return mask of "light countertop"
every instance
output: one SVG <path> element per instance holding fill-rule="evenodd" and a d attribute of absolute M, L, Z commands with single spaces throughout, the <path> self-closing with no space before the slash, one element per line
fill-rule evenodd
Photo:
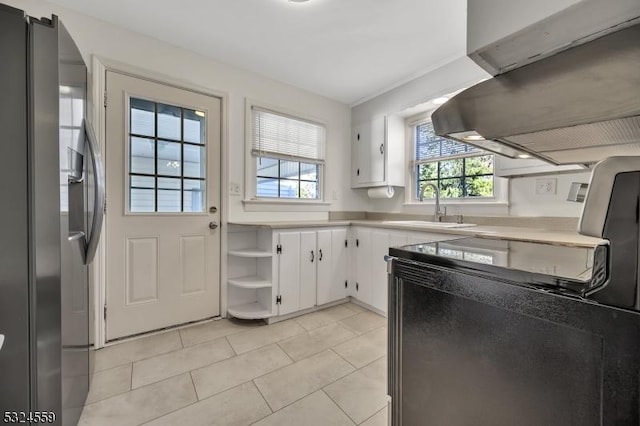
<path fill-rule="evenodd" d="M 274 229 L 328 227 L 353 225 L 358 226 L 426 232 L 476 237 L 492 239 L 520 241 L 575 247 L 593 247 L 606 242 L 605 240 L 581 235 L 574 231 L 567 231 L 547 230 L 539 228 L 495 226 L 474 226 L 462 228 L 447 228 L 411 223 L 403 224 L 377 220 L 325 220 L 323 221 L 294 221 L 272 222 L 248 222 L 244 223 L 230 222 L 229 225 L 236 225 L 264 227 Z"/>

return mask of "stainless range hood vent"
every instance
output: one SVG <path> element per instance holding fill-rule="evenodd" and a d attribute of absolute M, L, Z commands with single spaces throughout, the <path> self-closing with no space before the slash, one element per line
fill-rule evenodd
<path fill-rule="evenodd" d="M 640 155 L 640 23 L 495 77 L 461 92 L 434 112 L 432 118 L 436 133 L 512 158 L 529 155 L 556 164 L 588 164 L 615 155 Z"/>

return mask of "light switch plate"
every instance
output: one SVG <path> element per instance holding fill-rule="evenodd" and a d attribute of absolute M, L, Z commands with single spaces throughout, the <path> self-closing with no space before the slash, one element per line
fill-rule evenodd
<path fill-rule="evenodd" d="M 235 196 L 239 196 L 241 195 L 240 190 L 240 186 L 239 184 L 234 182 L 230 182 L 229 185 L 229 194 Z"/>
<path fill-rule="evenodd" d="M 544 178 L 542 179 L 536 179 L 535 184 L 535 191 L 536 195 L 552 195 L 556 194 L 557 178 Z"/>

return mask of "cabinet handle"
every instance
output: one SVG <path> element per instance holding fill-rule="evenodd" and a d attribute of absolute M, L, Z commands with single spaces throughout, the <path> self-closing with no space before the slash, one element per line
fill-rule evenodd
<path fill-rule="evenodd" d="M 360 170 L 358 168 L 357 170 L 357 176 L 361 175 L 360 174 Z"/>
<path fill-rule="evenodd" d="M 322 261 L 323 257 L 323 254 L 321 248 L 319 251 L 319 261 Z"/>
<path fill-rule="evenodd" d="M 384 154 L 384 144 L 381 144 L 380 147 L 380 153 L 383 154 Z"/>
<path fill-rule="evenodd" d="M 313 264 L 314 261 L 314 257 L 315 259 L 314 252 L 312 249 L 310 253 L 311 255 L 311 259 L 310 259 Z"/>

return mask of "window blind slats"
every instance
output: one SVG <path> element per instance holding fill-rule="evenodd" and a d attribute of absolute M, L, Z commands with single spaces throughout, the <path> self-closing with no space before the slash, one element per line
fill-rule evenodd
<path fill-rule="evenodd" d="M 307 160 L 316 163 L 323 163 L 325 158 L 325 128 L 321 125 L 274 113 L 269 111 L 256 108 L 252 108 L 252 156 L 268 156 L 287 159 Z"/>
<path fill-rule="evenodd" d="M 426 122 L 416 126 L 416 161 L 431 160 L 436 160 L 444 158 L 457 157 L 465 156 L 469 154 L 481 154 L 483 151 L 475 147 L 455 141 L 436 135 L 431 122 Z"/>

